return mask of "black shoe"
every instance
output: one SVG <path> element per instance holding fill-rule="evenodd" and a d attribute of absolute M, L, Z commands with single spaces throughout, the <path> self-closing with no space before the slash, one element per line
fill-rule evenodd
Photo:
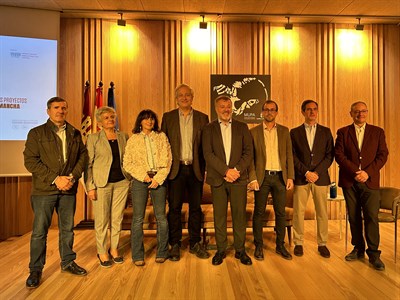
<path fill-rule="evenodd" d="M 177 244 L 173 245 L 170 251 L 169 258 L 169 260 L 174 261 L 179 261 L 180 259 L 180 246 L 177 242 Z"/>
<path fill-rule="evenodd" d="M 209 254 L 200 244 L 201 243 L 197 243 L 192 247 L 190 247 L 189 252 L 196 255 L 199 258 L 204 259 L 208 259 L 210 255 Z"/>
<path fill-rule="evenodd" d="M 29 288 L 36 288 L 39 286 L 42 275 L 42 272 L 40 271 L 32 271 L 26 281 L 26 287 Z"/>
<path fill-rule="evenodd" d="M 363 259 L 365 256 L 364 250 L 359 250 L 356 248 L 354 248 L 350 253 L 345 256 L 345 260 L 347 261 L 351 261 L 359 259 Z"/>
<path fill-rule="evenodd" d="M 376 257 L 375 259 L 373 258 L 369 258 L 369 261 L 373 266 L 376 270 L 383 271 L 385 269 L 385 265 L 384 264 L 381 260 L 380 257 Z"/>
<path fill-rule="evenodd" d="M 111 257 L 113 262 L 117 264 L 121 264 L 125 261 L 124 260 L 123 256 L 119 256 L 115 257 L 112 256 L 110 250 L 108 251 L 110 252 L 108 252 L 110 256 Z"/>
<path fill-rule="evenodd" d="M 256 260 L 264 260 L 263 250 L 263 246 L 256 246 L 255 253 L 254 251 L 254 256 Z"/>
<path fill-rule="evenodd" d="M 101 266 L 105 268 L 110 268 L 112 265 L 112 261 L 110 260 L 102 261 L 98 253 L 97 256 L 97 257 L 99 261 Z"/>
<path fill-rule="evenodd" d="M 301 245 L 296 245 L 294 248 L 294 255 L 297 256 L 303 256 L 304 252 L 303 251 L 303 246 Z"/>
<path fill-rule="evenodd" d="M 212 259 L 212 264 L 215 265 L 220 265 L 223 261 L 223 260 L 226 256 L 226 255 L 224 251 L 222 252 L 217 251 L 215 255 Z"/>
<path fill-rule="evenodd" d="M 87 275 L 87 271 L 79 266 L 73 261 L 67 266 L 66 267 L 62 267 L 62 272 L 66 272 L 74 275 L 81 276 L 85 276 Z"/>
<path fill-rule="evenodd" d="M 318 246 L 318 251 L 322 257 L 327 258 L 331 257 L 330 256 L 330 252 L 329 249 L 325 246 Z"/>
<path fill-rule="evenodd" d="M 279 247 L 276 247 L 276 253 L 280 255 L 285 259 L 290 260 L 292 259 L 292 256 L 283 245 Z"/>
<path fill-rule="evenodd" d="M 244 250 L 240 252 L 235 252 L 235 257 L 236 259 L 240 259 L 240 262 L 245 265 L 252 265 L 252 261 L 250 257 L 246 254 L 245 250 Z"/>

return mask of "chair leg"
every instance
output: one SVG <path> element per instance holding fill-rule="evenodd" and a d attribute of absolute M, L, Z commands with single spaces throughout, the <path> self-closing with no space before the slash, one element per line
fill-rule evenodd
<path fill-rule="evenodd" d="M 347 254 L 347 250 L 348 236 L 348 213 L 346 208 L 345 224 L 345 228 L 346 226 L 345 231 L 345 251 Z"/>
<path fill-rule="evenodd" d="M 290 225 L 291 226 L 286 226 L 287 230 L 289 245 L 290 247 L 292 244 L 292 231 L 291 233 L 292 226 Z"/>
<path fill-rule="evenodd" d="M 207 232 L 206 228 L 203 228 L 203 246 L 206 247 L 207 243 L 206 239 L 207 237 Z"/>
<path fill-rule="evenodd" d="M 395 229 L 394 245 L 394 261 L 396 264 L 397 252 L 397 218 L 396 218 L 394 223 Z"/>

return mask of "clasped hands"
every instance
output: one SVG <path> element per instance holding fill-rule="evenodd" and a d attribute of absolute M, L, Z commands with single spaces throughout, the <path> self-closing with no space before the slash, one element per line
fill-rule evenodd
<path fill-rule="evenodd" d="M 58 176 L 54 182 L 54 183 L 60 191 L 67 191 L 72 188 L 75 182 L 74 177 L 71 175 L 67 176 Z"/>
<path fill-rule="evenodd" d="M 240 176 L 240 171 L 236 170 L 238 169 L 232 168 L 234 169 L 228 169 L 228 170 L 225 175 L 224 179 L 228 182 L 232 183 L 237 180 Z"/>
<path fill-rule="evenodd" d="M 319 178 L 319 176 L 317 172 L 309 171 L 305 174 L 305 175 L 307 182 L 311 183 L 315 183 Z"/>
<path fill-rule="evenodd" d="M 144 179 L 145 184 L 146 183 L 151 183 L 148 186 L 149 189 L 154 189 L 158 187 L 159 185 L 159 184 L 155 179 L 154 181 L 154 177 L 152 178 L 149 177 L 149 175 L 146 175 Z"/>
<path fill-rule="evenodd" d="M 360 170 L 356 172 L 356 176 L 354 178 L 357 182 L 364 183 L 368 180 L 369 176 L 368 173 L 362 170 Z"/>

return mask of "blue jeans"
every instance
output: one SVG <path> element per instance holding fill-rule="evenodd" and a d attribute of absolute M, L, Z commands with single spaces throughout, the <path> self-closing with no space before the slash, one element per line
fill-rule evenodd
<path fill-rule="evenodd" d="M 131 227 L 131 241 L 132 259 L 133 261 L 144 260 L 143 228 L 143 223 L 148 197 L 149 190 L 157 223 L 157 251 L 156 258 L 164 258 L 168 257 L 168 226 L 165 207 L 166 203 L 166 188 L 163 184 L 154 189 L 149 189 L 148 187 L 149 183 L 146 183 L 133 179 L 132 190 L 131 188 L 133 211 L 133 217 Z"/>
<path fill-rule="evenodd" d="M 46 250 L 48 230 L 51 224 L 52 216 L 55 208 L 58 215 L 59 239 L 59 251 L 61 259 L 61 268 L 66 266 L 76 259 L 76 254 L 73 250 L 74 234 L 73 230 L 74 224 L 74 217 L 76 205 L 76 195 L 51 195 L 47 196 L 31 195 L 31 204 L 34 214 L 33 228 L 31 237 L 30 250 L 30 261 L 29 265 L 30 271 L 41 271 L 44 267 L 46 259 Z"/>

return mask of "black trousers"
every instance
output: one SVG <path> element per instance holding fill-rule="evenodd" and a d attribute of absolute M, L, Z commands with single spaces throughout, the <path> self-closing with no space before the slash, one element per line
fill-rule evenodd
<path fill-rule="evenodd" d="M 374 258 L 379 257 L 380 251 L 378 250 L 380 238 L 379 229 L 378 215 L 380 204 L 380 195 L 378 190 L 368 188 L 365 184 L 356 182 L 351 188 L 343 188 L 343 191 L 347 207 L 351 232 L 352 236 L 351 242 L 353 246 L 359 250 L 365 250 L 365 241 L 366 240 L 368 248 L 367 251 L 368 256 Z M 365 240 L 363 235 L 363 218 L 364 220 Z"/>
<path fill-rule="evenodd" d="M 284 245 L 286 221 L 285 204 L 286 206 L 286 188 L 281 173 L 274 175 L 269 175 L 266 171 L 264 179 L 259 191 L 254 191 L 255 198 L 255 202 L 253 218 L 253 228 L 254 242 L 256 246 L 263 246 L 263 220 L 267 203 L 268 195 L 271 192 L 273 200 L 273 206 L 275 214 L 276 245 L 278 248 Z"/>
<path fill-rule="evenodd" d="M 228 199 L 230 200 L 230 204 L 233 224 L 234 247 L 237 252 L 245 251 L 246 220 L 247 187 L 246 184 L 238 184 L 225 182 L 220 186 L 211 186 L 211 189 L 213 204 L 214 222 L 217 247 L 218 251 L 225 251 L 227 247 L 227 221 Z"/>
<path fill-rule="evenodd" d="M 169 244 L 174 245 L 181 242 L 182 236 L 182 223 L 181 216 L 182 206 L 185 196 L 189 206 L 189 214 L 188 227 L 190 247 L 194 246 L 196 243 L 201 241 L 201 221 L 202 217 L 201 202 L 203 186 L 203 182 L 198 180 L 194 174 L 192 165 L 181 165 L 178 175 L 172 180 L 168 180 L 168 198 L 169 210 L 168 214 L 169 232 Z"/>

